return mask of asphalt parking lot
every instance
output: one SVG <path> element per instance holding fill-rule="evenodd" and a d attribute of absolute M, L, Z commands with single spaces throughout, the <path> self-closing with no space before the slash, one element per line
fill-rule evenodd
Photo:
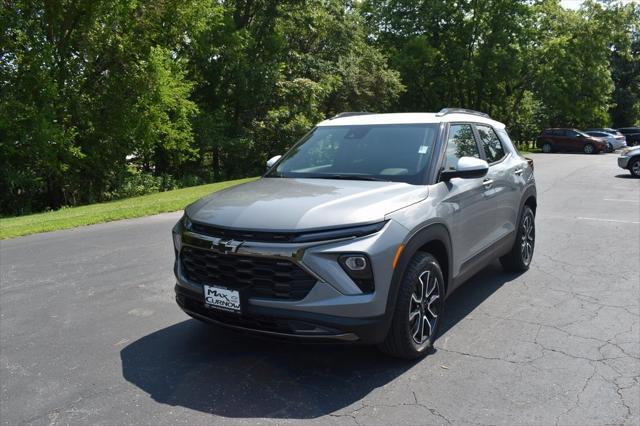
<path fill-rule="evenodd" d="M 302 346 L 240 336 L 189 320 L 174 303 L 170 229 L 180 214 L 170 214 L 0 241 L 0 380 L 1 392 L 0 419 L 3 424 L 126 424 L 254 424 L 258 423 L 371 424 L 560 424 L 565 425 L 640 424 L 640 182 L 616 166 L 616 155 L 533 154 L 538 185 L 537 245 L 531 270 L 522 275 L 505 274 L 495 264 L 472 279 L 447 301 L 447 317 L 434 352 L 422 361 L 409 363 L 388 359 L 370 347 Z"/>

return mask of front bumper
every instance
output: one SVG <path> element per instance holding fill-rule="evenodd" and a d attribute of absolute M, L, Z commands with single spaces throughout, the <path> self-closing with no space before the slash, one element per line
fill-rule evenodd
<path fill-rule="evenodd" d="M 394 221 L 389 221 L 381 231 L 367 236 L 337 240 L 308 243 L 287 243 L 241 242 L 233 253 L 223 255 L 259 258 L 279 258 L 294 262 L 317 280 L 307 295 L 300 300 L 287 300 L 265 297 L 246 297 L 241 315 L 205 308 L 203 284 L 228 285 L 233 283 L 214 282 L 206 283 L 193 282 L 189 279 L 178 255 L 174 267 L 176 278 L 176 301 L 187 314 L 200 319 L 237 329 L 279 337 L 313 340 L 374 343 L 382 342 L 387 333 L 392 313 L 387 311 L 387 300 L 393 275 L 393 259 L 399 243 L 407 236 L 406 228 Z M 376 289 L 371 293 L 363 293 L 339 265 L 337 257 L 345 253 L 365 253 L 371 261 Z M 182 235 L 182 247 L 191 246 L 220 253 L 220 239 L 184 230 L 179 223 L 174 230 Z"/>
<path fill-rule="evenodd" d="M 175 288 L 176 296 L 176 302 L 183 311 L 193 317 L 214 324 L 239 331 L 262 335 L 276 338 L 306 342 L 333 342 L 375 344 L 384 340 L 388 326 L 386 316 L 370 318 L 348 318 L 297 311 L 270 308 L 249 304 L 241 315 L 229 313 L 204 307 L 202 293 L 194 292 L 176 284 Z"/>
<path fill-rule="evenodd" d="M 618 165 L 620 168 L 627 169 L 628 167 L 629 162 L 630 158 L 629 157 L 621 156 L 617 158 L 618 164 Z"/>

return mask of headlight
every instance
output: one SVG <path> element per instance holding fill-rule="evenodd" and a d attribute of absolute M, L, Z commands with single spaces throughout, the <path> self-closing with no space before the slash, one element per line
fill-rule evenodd
<path fill-rule="evenodd" d="M 173 241 L 175 250 L 179 253 L 181 249 L 182 243 L 182 229 L 190 230 L 192 226 L 192 223 L 185 213 L 176 226 L 173 228 L 172 233 Z"/>
<path fill-rule="evenodd" d="M 172 233 L 173 237 L 173 241 L 175 250 L 179 253 L 181 249 L 181 233 L 175 232 Z"/>
<path fill-rule="evenodd" d="M 186 214 L 183 217 L 182 221 L 183 227 L 187 230 L 191 230 L 192 228 L 192 223 L 191 221 Z"/>
<path fill-rule="evenodd" d="M 301 233 L 293 238 L 290 242 L 311 242 L 353 237 L 359 237 L 369 235 L 378 232 L 384 227 L 387 222 L 383 221 L 374 224 L 351 227 L 326 230 L 313 231 Z"/>

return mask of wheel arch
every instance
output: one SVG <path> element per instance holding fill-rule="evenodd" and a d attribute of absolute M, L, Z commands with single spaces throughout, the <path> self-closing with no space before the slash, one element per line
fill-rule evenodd
<path fill-rule="evenodd" d="M 534 184 L 530 184 L 530 185 L 526 187 L 521 198 L 517 219 L 519 221 L 520 217 L 522 216 L 522 212 L 525 205 L 531 208 L 535 217 L 537 210 L 537 192 L 536 188 Z"/>
<path fill-rule="evenodd" d="M 537 207 L 537 199 L 535 194 L 529 194 L 525 199 L 523 205 L 520 210 L 521 211 L 522 211 L 522 207 L 524 207 L 525 205 L 531 208 L 535 217 L 536 213 Z"/>
<path fill-rule="evenodd" d="M 452 259 L 451 240 L 449 231 L 445 224 L 437 222 L 429 224 L 412 234 L 404 244 L 404 248 L 400 255 L 392 276 L 387 302 L 385 314 L 390 324 L 395 309 L 398 291 L 399 286 L 405 271 L 410 261 L 417 252 L 427 252 L 433 255 L 439 261 L 445 280 L 445 293 L 449 290 L 452 277 Z"/>

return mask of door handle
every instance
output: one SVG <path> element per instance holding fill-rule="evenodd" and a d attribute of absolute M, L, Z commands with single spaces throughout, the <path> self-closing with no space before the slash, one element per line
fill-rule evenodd
<path fill-rule="evenodd" d="M 486 179 L 483 181 L 483 185 L 488 188 L 489 188 L 493 185 L 494 181 L 491 179 Z"/>
<path fill-rule="evenodd" d="M 523 169 L 521 168 L 517 168 L 519 169 L 514 170 L 514 174 L 519 175 L 521 175 L 523 173 Z"/>

